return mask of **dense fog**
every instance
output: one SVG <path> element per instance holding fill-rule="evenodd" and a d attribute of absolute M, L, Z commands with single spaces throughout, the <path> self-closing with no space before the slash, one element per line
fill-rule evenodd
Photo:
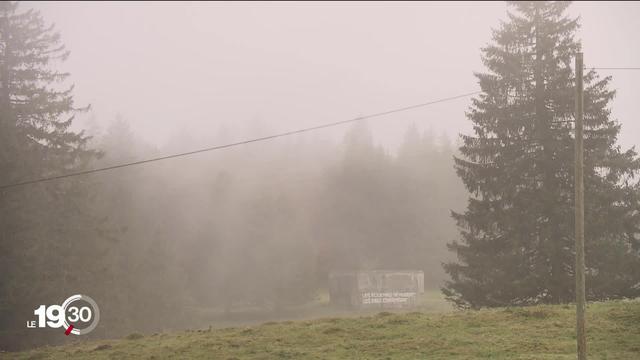
<path fill-rule="evenodd" d="M 72 258 L 54 259 L 89 271 L 73 271 L 68 281 L 56 280 L 56 286 L 38 295 L 44 299 L 61 297 L 70 292 L 90 293 L 99 298 L 102 311 L 110 313 L 94 336 L 114 336 L 123 331 L 157 331 L 205 324 L 209 320 L 233 319 L 233 313 L 252 309 L 286 317 L 288 308 L 302 305 L 326 296 L 328 272 L 341 270 L 406 269 L 425 270 L 425 287 L 437 291 L 445 276 L 441 264 L 450 258 L 445 245 L 457 233 L 449 210 L 464 207 L 465 194 L 451 164 L 455 145 L 444 135 L 409 127 L 398 152 L 391 152 L 376 144 L 365 122 L 351 126 L 342 140 L 334 142 L 319 140 L 311 134 L 133 167 L 118 169 L 85 179 L 90 198 L 92 228 L 78 228 L 79 233 L 69 236 L 69 229 L 61 230 Z M 104 154 L 93 166 L 103 167 L 161 155 L 180 149 L 178 144 L 159 149 L 142 141 L 123 118 L 117 118 L 103 128 L 94 127 L 90 145 Z M 42 262 L 29 258 L 12 269 L 15 273 L 35 276 L 50 269 L 53 259 Z M 50 212 L 38 220 L 63 225 L 67 220 L 56 212 Z M 34 188 L 13 191 L 9 196 L 22 197 Z M 230 134 L 219 132 L 219 143 L 227 143 Z M 39 207 L 43 199 L 33 199 L 32 207 Z M 41 184 L 34 187 L 44 189 L 58 184 Z M 188 145 L 187 136 L 175 141 Z M 204 310 L 210 315 L 203 317 L 198 311 Z"/>
<path fill-rule="evenodd" d="M 38 304 L 56 304 L 73 294 L 90 294 L 101 306 L 100 326 L 87 338 L 111 338 L 134 332 L 148 333 L 337 314 L 328 307 L 329 273 L 341 271 L 413 270 L 424 271 L 424 288 L 451 307 L 472 308 L 568 302 L 573 299 L 573 166 L 574 56 L 579 50 L 589 54 L 587 67 L 640 63 L 640 51 L 623 46 L 639 31 L 640 6 L 512 3 L 509 8 L 523 19 L 508 17 L 503 4 L 384 3 L 368 4 L 217 4 L 7 3 L 0 4 L 0 274 L 0 351 L 70 341 L 52 328 L 35 337 L 24 326 Z M 640 186 L 637 181 L 640 165 L 637 154 L 636 73 L 611 79 L 605 69 L 585 72 L 586 124 L 587 252 L 591 285 L 588 300 L 631 298 L 640 293 Z M 349 119 L 354 121 L 315 131 L 271 135 Z M 583 14 L 584 31 L 571 19 Z"/>

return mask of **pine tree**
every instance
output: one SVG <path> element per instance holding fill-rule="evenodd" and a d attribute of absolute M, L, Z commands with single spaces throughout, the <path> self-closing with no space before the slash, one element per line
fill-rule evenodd
<path fill-rule="evenodd" d="M 55 70 L 56 62 L 65 60 L 68 54 L 52 26 L 47 26 L 38 12 L 31 10 L 23 11 L 16 2 L 0 2 L 0 184 L 8 184 L 79 169 L 96 157 L 97 153 L 86 149 L 87 138 L 83 133 L 70 130 L 74 114 L 82 110 L 74 106 L 71 87 L 63 86 L 68 74 Z M 0 271 L 4 280 L 0 283 L 0 324 L 12 332 L 2 337 L 0 348 L 5 349 L 39 339 L 19 333 L 24 327 L 24 320 L 31 318 L 34 304 L 48 304 L 60 301 L 76 292 L 87 291 L 93 284 L 85 279 L 94 268 L 84 267 L 84 275 L 75 270 L 92 263 L 99 264 L 93 257 L 98 256 L 100 248 L 93 246 L 103 238 L 97 235 L 98 225 L 82 205 L 89 201 L 89 190 L 81 179 L 69 179 L 64 181 L 34 184 L 0 191 Z"/>
<path fill-rule="evenodd" d="M 2 119 L 3 149 L 3 165 L 11 167 L 4 174 L 9 177 L 2 180 L 16 180 L 43 174 L 35 174 L 17 161 L 16 150 L 31 162 L 39 169 L 58 166 L 55 161 L 63 161 L 67 167 L 72 166 L 80 159 L 92 154 L 82 148 L 87 139 L 83 134 L 70 131 L 69 127 L 73 120 L 73 116 L 79 109 L 74 106 L 72 94 L 73 87 L 60 87 L 70 74 L 53 69 L 52 62 L 66 60 L 69 54 L 61 42 L 59 33 L 55 32 L 53 26 L 46 26 L 44 20 L 37 11 L 31 10 L 20 12 L 18 2 L 1 2 L 0 7 L 0 105 Z"/>
<path fill-rule="evenodd" d="M 565 2 L 512 2 L 507 21 L 493 34 L 493 42 L 482 49 L 482 59 L 489 72 L 476 74 L 483 93 L 474 99 L 467 116 L 473 123 L 474 135 L 462 136 L 461 157 L 455 159 L 456 170 L 471 194 L 465 213 L 453 213 L 462 237 L 448 245 L 459 259 L 444 266 L 451 278 L 442 289 L 447 298 L 462 307 L 474 307 L 567 302 L 574 300 L 574 186 L 574 147 L 573 130 L 575 75 L 570 66 L 581 44 L 574 38 L 580 23 L 564 14 L 569 4 Z M 638 192 L 633 179 L 640 166 L 634 149 L 623 151 L 616 143 L 620 125 L 610 117 L 609 103 L 616 93 L 609 89 L 610 77 L 600 78 L 594 69 L 585 73 L 585 229 L 588 299 L 620 298 L 640 295 L 640 273 Z"/>

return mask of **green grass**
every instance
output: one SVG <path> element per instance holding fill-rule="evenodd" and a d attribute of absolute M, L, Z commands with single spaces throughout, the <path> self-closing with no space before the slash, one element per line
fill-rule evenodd
<path fill-rule="evenodd" d="M 0 359 L 260 359 L 575 359 L 574 306 L 563 305 L 436 313 L 413 312 L 403 313 L 383 312 L 372 316 L 263 323 L 259 326 L 190 331 L 168 334 L 133 336 L 119 340 L 87 341 L 64 346 L 43 348 L 25 352 L 0 354 Z M 588 350 L 590 359 L 640 359 L 640 301 L 611 301 L 588 305 Z"/>
<path fill-rule="evenodd" d="M 190 328 L 207 328 L 211 326 L 215 328 L 240 327 L 250 326 L 272 321 L 297 320 L 308 320 L 333 317 L 355 317 L 369 315 L 374 315 L 383 310 L 374 308 L 357 311 L 332 307 L 329 302 L 329 293 L 320 293 L 316 299 L 305 304 L 294 306 L 287 306 L 278 312 L 262 307 L 246 307 L 234 308 L 231 314 L 226 314 L 223 308 L 202 307 L 204 308 L 193 307 L 186 309 L 184 313 L 185 322 L 191 324 Z M 424 294 L 419 294 L 416 303 L 416 307 L 410 310 L 393 310 L 397 312 L 419 311 L 426 313 L 440 313 L 454 310 L 452 305 L 446 301 L 442 293 L 438 290 L 427 290 Z"/>

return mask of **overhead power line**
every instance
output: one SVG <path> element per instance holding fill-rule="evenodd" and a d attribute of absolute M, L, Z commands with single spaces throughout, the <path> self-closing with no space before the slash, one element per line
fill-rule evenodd
<path fill-rule="evenodd" d="M 270 140 L 278 138 L 342 125 L 364 120 L 419 108 L 445 102 L 467 97 L 481 93 L 481 90 L 467 93 L 422 103 L 354 118 L 290 131 L 241 141 L 222 145 L 213 146 L 201 149 L 158 157 L 94 169 L 68 173 L 55 176 L 39 178 L 10 184 L 0 185 L 0 190 L 26 185 L 55 180 L 117 169 L 170 159 L 189 156 L 200 153 L 224 149 L 252 143 Z"/>

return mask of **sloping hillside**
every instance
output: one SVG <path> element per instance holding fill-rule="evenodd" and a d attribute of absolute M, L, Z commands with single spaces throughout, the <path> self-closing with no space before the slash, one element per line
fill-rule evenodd
<path fill-rule="evenodd" d="M 0 359 L 259 359 L 477 359 L 575 359 L 574 306 L 563 305 L 456 312 L 440 314 L 408 313 L 403 314 L 381 313 L 374 316 L 355 318 L 335 318 L 307 321 L 267 323 L 255 327 L 189 331 L 171 334 L 156 334 L 145 336 L 133 334 L 124 339 L 81 343 L 65 346 L 44 348 L 26 352 L 0 354 Z M 588 335 L 590 359 L 640 359 L 640 301 L 614 301 L 590 304 L 588 310 Z"/>

